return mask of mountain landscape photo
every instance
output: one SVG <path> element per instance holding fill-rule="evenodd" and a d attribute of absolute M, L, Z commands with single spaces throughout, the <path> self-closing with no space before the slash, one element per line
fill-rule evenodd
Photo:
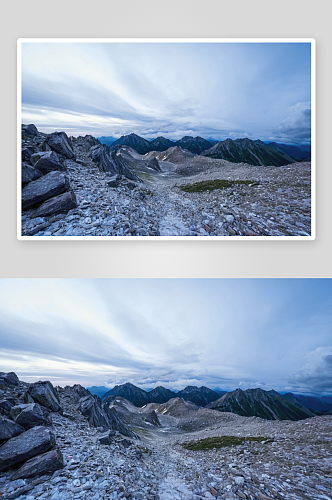
<path fill-rule="evenodd" d="M 19 96 L 22 102 L 18 162 L 22 206 L 18 237 L 191 237 L 258 237 L 313 238 L 311 191 L 313 173 L 311 158 L 311 85 L 311 42 L 295 42 L 234 43 L 230 42 L 188 43 L 111 42 L 83 44 L 77 42 L 21 43 L 22 74 L 19 78 Z"/>
<path fill-rule="evenodd" d="M 6 500 L 65 500 L 69 499 L 96 500 L 122 499 L 137 500 L 289 500 L 319 500 L 332 498 L 332 386 L 331 367 L 332 279 L 0 279 L 0 498 Z"/>

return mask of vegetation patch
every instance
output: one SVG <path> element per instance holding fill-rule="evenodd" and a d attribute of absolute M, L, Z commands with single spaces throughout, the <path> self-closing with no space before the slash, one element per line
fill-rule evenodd
<path fill-rule="evenodd" d="M 273 442 L 273 439 L 269 439 L 264 437 L 249 437 L 227 436 L 222 436 L 218 437 L 214 437 L 203 439 L 196 441 L 191 441 L 187 443 L 180 443 L 185 449 L 195 451 L 201 451 L 210 450 L 216 448 L 235 446 L 243 444 L 246 442 L 261 442 L 265 443 L 269 442 Z"/>
<path fill-rule="evenodd" d="M 247 185 L 252 186 L 260 184 L 254 181 L 246 180 L 226 180 L 214 179 L 216 180 L 211 180 L 198 182 L 193 184 L 183 185 L 185 186 L 179 186 L 180 189 L 185 192 L 197 192 L 210 191 L 218 189 L 223 189 L 232 187 L 236 185 Z"/>

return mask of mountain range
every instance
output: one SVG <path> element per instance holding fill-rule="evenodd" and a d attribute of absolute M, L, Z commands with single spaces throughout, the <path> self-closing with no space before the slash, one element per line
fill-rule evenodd
<path fill-rule="evenodd" d="M 247 138 L 231 140 L 230 138 L 223 141 L 209 141 L 201 137 L 184 136 L 182 139 L 174 142 L 161 136 L 149 141 L 133 133 L 123 136 L 116 140 L 112 137 L 100 137 L 99 140 L 103 143 L 108 145 L 112 149 L 117 149 L 122 145 L 129 146 L 141 155 L 145 155 L 151 152 L 164 152 L 175 147 L 189 152 L 196 155 L 201 155 L 217 159 L 224 159 L 231 162 L 239 163 L 243 162 L 252 165 L 267 165 L 280 166 L 293 163 L 300 161 L 310 161 L 310 146 L 296 146 L 274 143 L 276 142 L 266 143 L 260 140 L 252 140 Z"/>
<path fill-rule="evenodd" d="M 140 408 L 150 404 L 165 404 L 175 398 L 190 402 L 197 406 L 224 412 L 230 412 L 245 416 L 254 416 L 266 419 L 291 420 L 298 420 L 314 416 L 316 414 L 332 414 L 332 405 L 329 397 L 316 397 L 297 395 L 291 393 L 281 394 L 275 391 L 265 391 L 259 388 L 245 390 L 237 389 L 231 392 L 221 391 L 214 391 L 206 387 L 188 386 L 181 391 L 175 392 L 160 386 L 148 392 L 130 383 L 126 383 L 121 385 L 117 385 L 112 389 L 103 394 L 102 398 L 103 402 L 111 404 L 118 396 Z M 104 388 L 93 387 L 94 392 L 99 389 L 101 393 Z"/>

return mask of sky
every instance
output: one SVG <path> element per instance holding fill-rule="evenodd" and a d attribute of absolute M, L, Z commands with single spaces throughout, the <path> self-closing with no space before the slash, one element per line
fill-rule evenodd
<path fill-rule="evenodd" d="M 266 390 L 289 391 L 307 394 L 332 394 L 332 279 L 0 279 L 0 370 L 4 372 L 13 371 L 24 381 L 50 380 L 55 385 L 105 386 L 111 388 L 115 385 L 130 382 L 144 389 L 150 389 L 160 385 L 177 391 L 189 385 L 231 390 L 259 387 Z"/>
<path fill-rule="evenodd" d="M 186 135 L 222 140 L 247 137 L 251 139 L 291 144 L 311 144 L 311 43 L 77 43 L 39 43 L 23 42 L 22 50 L 22 124 L 34 123 L 40 131 L 47 133 L 62 129 L 70 136 L 86 135 L 119 137 L 133 132 L 147 139 L 163 136 L 175 141 Z"/>

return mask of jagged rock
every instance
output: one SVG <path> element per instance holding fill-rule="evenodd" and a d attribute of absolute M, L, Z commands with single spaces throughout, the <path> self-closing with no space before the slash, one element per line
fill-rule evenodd
<path fill-rule="evenodd" d="M 0 385 L 2 384 L 10 387 L 13 386 L 19 386 L 19 380 L 17 376 L 14 372 L 7 372 L 9 373 L 0 372 Z"/>
<path fill-rule="evenodd" d="M 113 430 L 117 431 L 126 436 L 131 438 L 138 439 L 139 439 L 138 435 L 129 429 L 124 423 L 114 407 L 110 408 L 108 404 L 104 403 L 102 407 L 104 411 L 107 415 L 109 423 L 109 427 Z"/>
<path fill-rule="evenodd" d="M 21 409 L 14 419 L 17 424 L 22 426 L 27 430 L 33 427 L 42 425 L 47 426 L 51 425 L 51 422 L 47 419 L 42 410 L 39 404 L 33 403 Z M 11 414 L 15 409 L 17 407 L 12 407 Z M 18 406 L 23 406 L 22 404 Z"/>
<path fill-rule="evenodd" d="M 113 176 L 108 182 L 107 180 L 107 184 L 109 187 L 116 188 L 118 187 L 118 183 L 117 176 Z"/>
<path fill-rule="evenodd" d="M 156 157 L 153 157 L 148 161 L 147 166 L 157 171 L 162 171 L 162 170 Z"/>
<path fill-rule="evenodd" d="M 112 441 L 112 439 L 110 439 L 116 435 L 116 431 L 112 430 L 108 430 L 105 434 L 104 432 L 100 437 L 98 437 L 99 444 L 110 445 Z"/>
<path fill-rule="evenodd" d="M 132 445 L 133 443 L 133 442 L 127 439 L 121 439 L 123 440 L 119 440 L 118 443 L 122 444 L 123 446 L 127 448 L 128 447 Z"/>
<path fill-rule="evenodd" d="M 57 155 L 54 151 L 48 151 L 43 153 L 39 153 L 40 159 L 39 157 L 38 161 L 33 164 L 34 168 L 35 168 L 44 174 L 46 174 L 53 171 L 64 171 L 65 167 L 61 164 Z"/>
<path fill-rule="evenodd" d="M 10 439 L 0 447 L 0 471 L 45 452 L 54 447 L 55 443 L 55 435 L 50 429 L 42 426 L 37 426 Z"/>
<path fill-rule="evenodd" d="M 126 187 L 131 190 L 136 188 L 137 186 L 138 185 L 132 182 L 129 182 L 125 184 Z"/>
<path fill-rule="evenodd" d="M 39 455 L 30 459 L 13 474 L 10 480 L 15 480 L 23 478 L 30 478 L 47 474 L 51 474 L 58 470 L 63 469 L 65 465 L 62 453 L 59 449 L 55 449 Z"/>
<path fill-rule="evenodd" d="M 34 383 L 30 385 L 28 391 L 34 400 L 36 402 L 52 411 L 57 412 L 63 411 L 57 399 L 57 397 L 53 385 L 48 381 L 40 381 Z"/>
<path fill-rule="evenodd" d="M 6 417 L 2 415 L 0 415 L 0 442 L 2 442 L 14 437 L 22 433 L 25 429 L 21 426 Z"/>
<path fill-rule="evenodd" d="M 151 410 L 151 411 L 147 413 L 144 417 L 144 419 L 145 421 L 150 423 L 153 425 L 157 426 L 161 426 L 161 424 L 158 418 L 158 416 L 155 411 L 156 410 Z"/>
<path fill-rule="evenodd" d="M 22 135 L 33 136 L 37 136 L 38 134 L 38 130 L 34 124 L 32 124 L 26 125 L 22 124 Z"/>
<path fill-rule="evenodd" d="M 39 151 L 30 155 L 30 156 L 29 160 L 32 166 L 34 167 L 37 162 L 45 155 L 45 152 L 43 151 Z M 57 153 L 54 153 L 55 157 L 54 155 L 53 158 L 58 158 L 56 154 Z"/>
<path fill-rule="evenodd" d="M 31 218 L 41 217 L 59 214 L 60 213 L 65 213 L 72 209 L 77 207 L 77 202 L 76 197 L 73 191 L 69 191 L 62 194 L 49 199 L 42 204 L 31 216 Z"/>
<path fill-rule="evenodd" d="M 75 159 L 76 156 L 72 148 L 69 138 L 65 132 L 55 132 L 49 135 L 48 134 L 46 141 L 52 150 L 60 154 L 69 159 Z"/>
<path fill-rule="evenodd" d="M 118 174 L 124 175 L 127 178 L 139 182 L 143 182 L 137 175 L 132 172 L 123 159 L 116 151 L 110 151 L 107 145 L 103 144 L 98 145 L 94 146 L 90 149 L 90 155 L 93 161 L 98 164 L 100 169 L 105 172 L 109 172 L 115 175 Z"/>
<path fill-rule="evenodd" d="M 27 208 L 41 202 L 60 194 L 69 189 L 70 185 L 68 178 L 64 173 L 58 171 L 54 172 L 51 172 L 40 178 L 36 180 L 31 182 L 23 188 L 22 193 L 22 204 L 23 210 Z"/>
<path fill-rule="evenodd" d="M 15 404 L 15 400 L 12 398 L 8 398 L 0 400 L 0 414 L 7 416 L 10 415 L 10 411 L 11 409 Z"/>
<path fill-rule="evenodd" d="M 86 151 L 90 151 L 88 150 L 93 146 L 102 144 L 100 142 L 100 141 L 91 135 L 86 135 L 84 138 L 84 140 L 86 144 Z"/>
<path fill-rule="evenodd" d="M 40 171 L 32 167 L 27 163 L 23 162 L 25 163 L 22 163 L 21 172 L 21 181 L 22 185 L 26 184 L 39 178 L 43 175 Z"/>
<path fill-rule="evenodd" d="M 101 427 L 107 429 L 111 426 L 107 414 L 103 410 L 100 399 L 96 396 L 83 396 L 79 401 L 82 414 L 87 417 L 89 422 L 91 426 L 96 427 Z"/>
<path fill-rule="evenodd" d="M 25 392 L 23 398 L 24 403 L 28 404 L 30 403 L 34 403 L 34 401 L 30 394 L 27 392 Z"/>
<path fill-rule="evenodd" d="M 21 154 L 21 160 L 24 162 L 29 162 L 31 157 L 31 156 L 34 152 L 33 148 L 29 147 L 26 147 L 22 149 Z"/>
<path fill-rule="evenodd" d="M 10 411 L 10 418 L 15 421 L 16 418 L 23 410 L 29 406 L 29 404 L 17 404 L 12 407 Z"/>

